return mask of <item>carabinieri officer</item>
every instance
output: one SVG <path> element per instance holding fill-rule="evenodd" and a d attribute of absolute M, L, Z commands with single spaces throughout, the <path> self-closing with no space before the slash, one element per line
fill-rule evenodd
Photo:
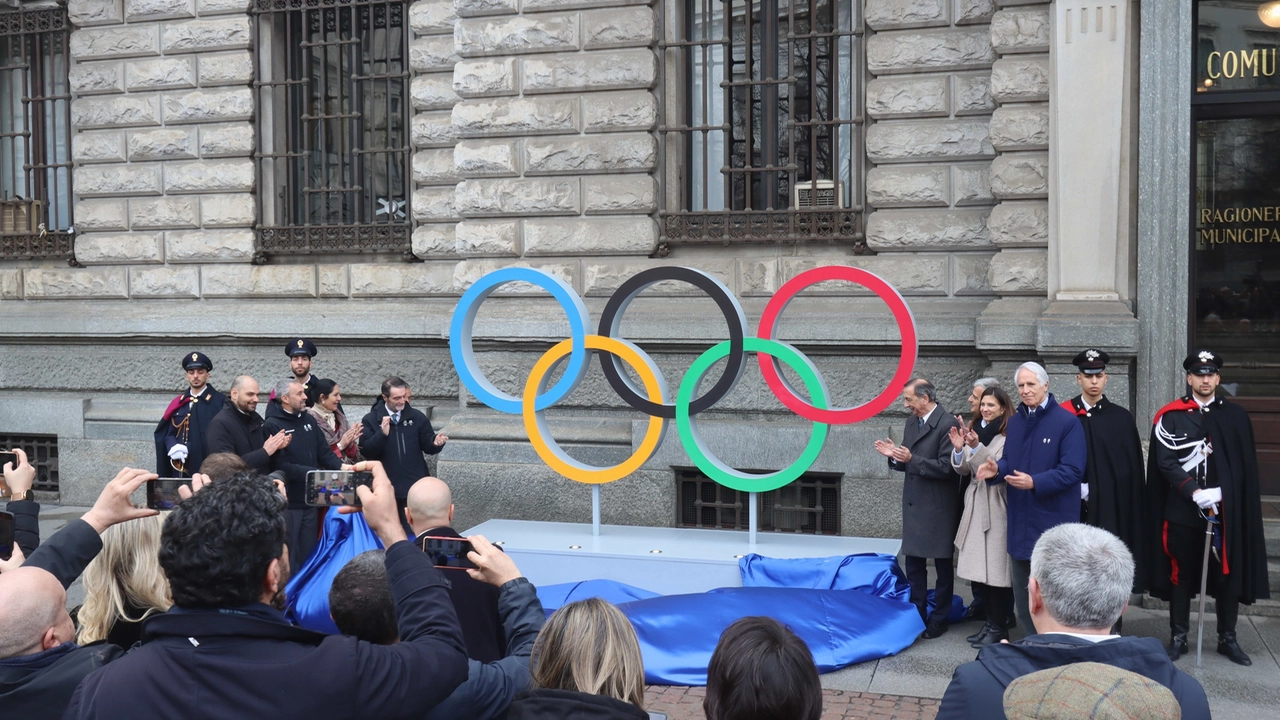
<path fill-rule="evenodd" d="M 190 389 L 170 402 L 154 433 L 157 455 L 157 473 L 162 477 L 188 477 L 198 471 L 206 455 L 205 436 L 208 424 L 223 408 L 224 396 L 207 383 L 213 367 L 211 360 L 201 352 L 193 352 L 183 356 L 181 363 Z"/>
<path fill-rule="evenodd" d="M 1251 660 L 1237 642 L 1236 629 L 1239 604 L 1269 598 L 1269 591 L 1256 450 L 1250 420 L 1244 408 L 1216 396 L 1223 359 L 1213 351 L 1200 350 L 1185 359 L 1184 366 L 1192 393 L 1167 405 L 1156 414 L 1151 438 L 1146 507 L 1152 513 L 1150 549 L 1150 594 L 1170 602 L 1171 641 L 1167 651 L 1173 661 L 1186 652 L 1192 599 L 1199 591 L 1203 572 L 1207 572 L 1207 594 L 1216 598 L 1218 652 L 1239 665 L 1251 665 Z M 1212 531 L 1208 569 L 1202 568 L 1208 526 Z"/>

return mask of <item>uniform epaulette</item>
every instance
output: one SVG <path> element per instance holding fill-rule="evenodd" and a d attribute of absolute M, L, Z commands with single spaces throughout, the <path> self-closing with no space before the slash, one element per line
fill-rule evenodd
<path fill-rule="evenodd" d="M 1163 415 L 1169 412 L 1182 411 L 1190 411 L 1197 410 L 1200 406 L 1189 396 L 1187 396 L 1171 402 L 1164 406 L 1156 414 L 1152 424 L 1158 424 Z"/>

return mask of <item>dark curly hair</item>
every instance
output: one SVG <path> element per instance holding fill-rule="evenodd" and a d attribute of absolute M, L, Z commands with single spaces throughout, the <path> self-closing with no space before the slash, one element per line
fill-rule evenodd
<path fill-rule="evenodd" d="M 213 483 L 178 505 L 164 522 L 159 557 L 160 563 L 168 579 L 174 603 L 181 608 L 212 608 L 245 606 L 261 600 L 263 581 L 271 561 L 282 557 L 286 534 L 285 508 L 287 504 L 269 480 L 251 472 L 240 472 L 225 480 Z"/>

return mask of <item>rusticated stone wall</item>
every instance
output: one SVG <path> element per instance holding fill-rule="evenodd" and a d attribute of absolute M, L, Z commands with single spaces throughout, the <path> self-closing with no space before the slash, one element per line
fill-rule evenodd
<path fill-rule="evenodd" d="M 999 0 L 1000 10 L 991 17 L 990 42 L 998 57 L 991 70 L 991 96 L 997 106 L 991 117 L 990 138 L 998 156 L 991 162 L 990 185 L 998 204 L 992 209 L 988 224 L 992 241 L 1001 251 L 991 259 L 990 278 L 991 288 L 1002 297 L 1017 296 L 1045 297 L 1048 289 L 1049 183 L 1049 122 L 1050 68 L 1049 64 L 1050 26 L 1049 4 L 1024 0 Z"/>
<path fill-rule="evenodd" d="M 991 295 L 987 269 L 994 249 L 987 222 L 994 199 L 988 176 L 994 151 L 990 137 L 990 116 L 994 107 L 990 90 L 990 67 L 995 58 L 988 26 L 996 7 L 991 0 L 866 0 L 865 21 L 871 32 L 866 44 L 868 69 L 874 77 L 867 86 L 867 157 L 876 166 L 867 173 L 867 245 L 883 256 L 920 253 L 900 260 L 921 268 L 937 264 L 941 282 L 936 292 L 953 295 Z"/>
<path fill-rule="evenodd" d="M 70 40 L 75 207 L 76 257 L 87 269 L 35 268 L 24 271 L 24 296 L 28 299 L 82 297 L 187 298 L 218 295 L 243 284 L 241 279 L 279 271 L 229 264 L 250 262 L 253 254 L 254 188 L 253 68 L 248 0 L 69 0 L 68 13 L 74 28 Z"/>

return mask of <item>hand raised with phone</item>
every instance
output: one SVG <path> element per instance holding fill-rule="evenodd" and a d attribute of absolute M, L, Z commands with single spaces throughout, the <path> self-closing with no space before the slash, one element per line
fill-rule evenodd
<path fill-rule="evenodd" d="M 361 507 L 349 506 L 339 507 L 339 513 L 346 514 L 363 511 L 367 522 L 388 549 L 397 542 L 408 540 L 399 518 L 394 489 L 381 462 L 368 460 L 353 464 L 352 469 L 358 472 L 370 472 L 373 476 L 372 487 L 362 486 L 356 487 L 356 492 L 361 502 Z"/>

